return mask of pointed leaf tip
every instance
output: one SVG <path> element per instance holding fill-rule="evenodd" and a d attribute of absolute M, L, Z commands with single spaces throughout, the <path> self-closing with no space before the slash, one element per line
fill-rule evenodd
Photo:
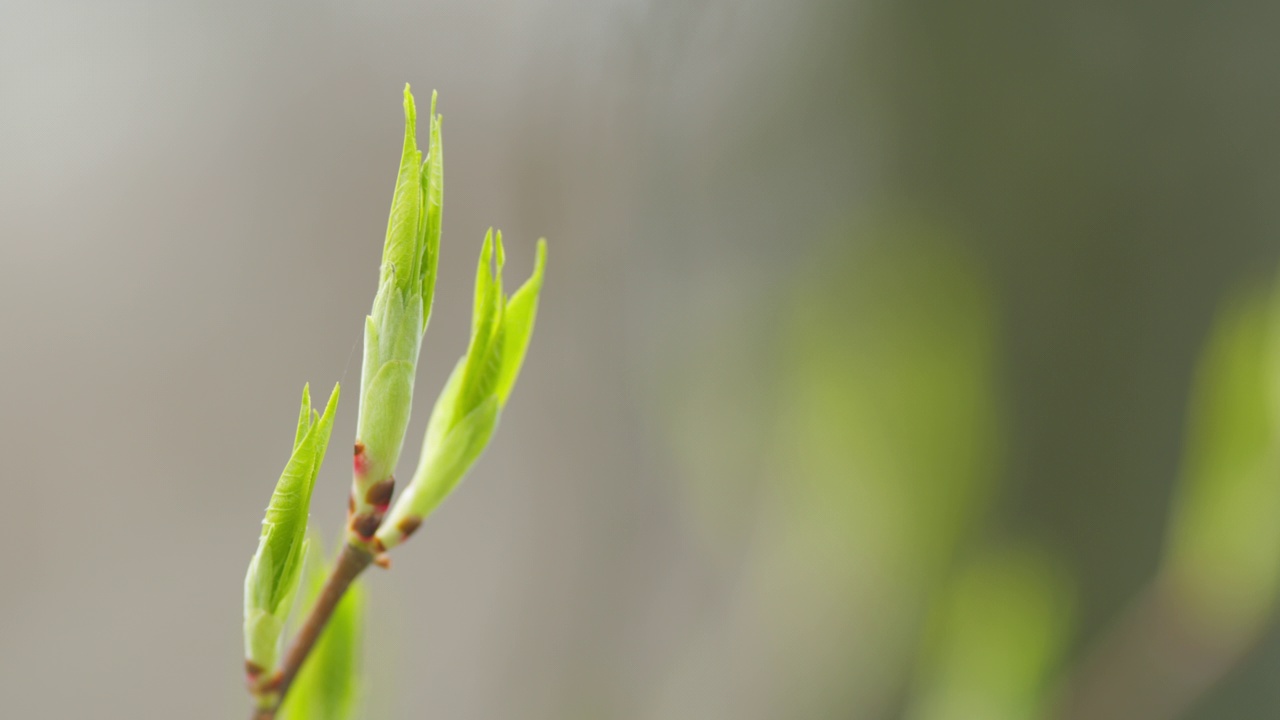
<path fill-rule="evenodd" d="M 547 248 L 547 243 L 546 238 L 541 238 L 537 241 L 536 248 L 536 253 L 534 270 L 530 280 L 536 279 L 540 288 L 545 267 Z"/>
<path fill-rule="evenodd" d="M 335 384 L 333 389 L 331 392 L 329 400 L 327 401 L 324 413 L 325 416 L 331 416 L 335 410 L 340 396 L 341 387 L 340 382 Z"/>
<path fill-rule="evenodd" d="M 380 284 L 389 279 L 393 280 L 395 287 L 405 294 L 416 294 L 421 283 L 417 272 L 421 262 L 420 232 L 424 213 L 421 174 L 422 154 L 417 145 L 416 106 L 411 91 L 406 87 L 404 98 L 405 126 L 402 154 L 394 192 L 383 251 Z"/>
<path fill-rule="evenodd" d="M 545 265 L 546 247 L 545 239 L 540 239 L 537 246 L 537 253 L 533 272 L 529 278 L 511 297 L 504 309 L 502 320 L 503 330 L 502 337 L 503 347 L 499 357 L 500 366 L 495 390 L 499 403 L 505 404 L 514 386 L 525 356 L 535 323 L 538 303 Z"/>
<path fill-rule="evenodd" d="M 408 84 L 406 83 L 403 102 L 406 126 L 406 144 L 416 141 L 416 103 Z"/>
<path fill-rule="evenodd" d="M 312 408 L 309 390 L 309 383 L 304 385 L 299 416 L 293 445 L 293 449 L 296 451 L 306 434 L 311 424 Z"/>
<path fill-rule="evenodd" d="M 416 139 L 416 103 L 407 83 L 404 93 L 404 106 L 406 125 L 406 139 L 411 138 Z"/>

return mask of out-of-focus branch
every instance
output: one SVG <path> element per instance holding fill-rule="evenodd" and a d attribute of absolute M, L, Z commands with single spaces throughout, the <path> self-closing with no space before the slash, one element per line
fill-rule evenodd
<path fill-rule="evenodd" d="M 1247 638 L 1228 638 L 1205 623 L 1188 601 L 1177 593 L 1173 583 L 1161 579 L 1153 583 L 1122 618 L 1089 650 L 1068 680 L 1055 716 L 1057 720 L 1171 720 L 1183 716 L 1243 655 L 1252 641 Z"/>

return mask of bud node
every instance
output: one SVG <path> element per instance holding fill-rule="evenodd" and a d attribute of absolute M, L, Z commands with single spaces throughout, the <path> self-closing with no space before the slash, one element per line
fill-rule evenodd
<path fill-rule="evenodd" d="M 385 507 L 389 504 L 394 492 L 395 482 L 394 476 L 390 476 L 385 480 L 376 483 L 370 487 L 366 493 L 365 499 L 371 505 L 384 508 L 379 512 L 385 512 Z"/>
<path fill-rule="evenodd" d="M 377 530 L 381 522 L 381 518 L 378 514 L 372 513 L 366 513 L 352 518 L 351 527 L 362 540 L 369 541 Z"/>

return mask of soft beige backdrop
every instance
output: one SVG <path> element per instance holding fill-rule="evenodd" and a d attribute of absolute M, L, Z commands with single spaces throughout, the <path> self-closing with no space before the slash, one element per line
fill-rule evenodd
<path fill-rule="evenodd" d="M 500 226 L 508 242 L 508 283 L 529 273 L 536 237 L 549 237 L 549 264 L 537 333 L 500 431 L 473 474 L 384 572 L 370 573 L 370 720 L 733 720 L 894 718 L 931 690 L 917 664 L 931 605 L 958 567 L 994 547 L 1042 548 L 1048 575 L 1071 587 L 1047 613 L 1063 639 L 1034 681 L 1052 688 L 1124 615 L 1160 567 L 1195 364 L 1221 300 L 1247 279 L 1273 279 L 1280 254 L 1280 4 L 885 0 L 119 0 L 0 1 L 0 718 L 242 718 L 240 586 L 272 485 L 286 459 L 302 383 L 346 389 L 311 517 L 331 537 L 342 523 L 359 372 L 361 319 L 370 306 L 402 133 L 401 87 L 439 91 L 447 153 L 442 271 L 401 476 L 416 457 L 429 406 L 466 341 L 474 263 L 486 227 Z M 1253 720 L 1280 709 L 1280 633 L 1272 622 L 1248 637 L 1250 653 L 1190 699 L 1181 718 Z M 1157 662 L 1126 668 L 1150 681 L 1097 699 L 1114 710 L 1181 696 Z M 1164 652 L 1166 661 L 1202 667 L 1204 657 Z"/>
<path fill-rule="evenodd" d="M 221 718 L 242 715 L 239 637 L 240 585 L 272 484 L 284 462 L 301 384 L 346 386 L 329 458 L 315 495 L 313 521 L 333 534 L 340 525 L 359 374 L 358 335 L 371 298 L 401 135 L 400 87 L 408 80 L 422 99 L 438 88 L 447 149 L 442 281 L 420 371 L 418 403 L 405 454 L 412 463 L 431 401 L 466 340 L 473 265 L 486 226 L 504 229 L 513 284 L 528 273 L 537 236 L 550 238 L 550 267 L 536 341 L 497 440 L 472 477 L 387 572 L 370 577 L 375 717 L 495 718 L 645 715 L 670 676 L 691 622 L 668 622 L 705 610 L 710 582 L 674 503 L 664 440 L 643 408 L 654 399 L 661 359 L 696 322 L 697 276 L 730 283 L 734 230 L 765 215 L 748 209 L 688 233 L 693 196 L 734 171 L 765 114 L 781 113 L 766 84 L 812 19 L 764 3 L 526 2 L 4 2 L 0 8 L 0 453 L 5 458 L 0 591 L 0 717 Z M 736 197 L 744 204 L 769 196 L 760 188 Z M 845 171 L 836 157 L 816 173 Z"/>

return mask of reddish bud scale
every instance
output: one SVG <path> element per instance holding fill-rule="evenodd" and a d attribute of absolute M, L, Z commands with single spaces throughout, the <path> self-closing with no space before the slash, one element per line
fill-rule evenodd
<path fill-rule="evenodd" d="M 394 475 L 385 480 L 376 483 L 368 489 L 365 495 L 365 501 L 376 507 L 380 507 L 384 510 L 389 504 L 394 492 L 395 480 Z"/>
<path fill-rule="evenodd" d="M 250 693 L 261 698 L 270 699 L 270 695 L 278 691 L 283 681 L 283 674 L 279 669 L 269 676 L 264 676 L 264 670 L 251 662 L 246 662 L 246 680 Z"/>
<path fill-rule="evenodd" d="M 363 443 L 357 442 L 354 447 L 353 468 L 354 474 L 358 477 L 363 477 L 368 471 L 369 460 Z"/>
<path fill-rule="evenodd" d="M 411 536 L 422 524 L 422 518 L 411 516 L 402 518 L 396 525 L 394 534 L 387 538 L 390 543 L 393 547 L 401 544 Z M 385 552 L 387 548 L 381 538 L 374 538 L 373 543 L 376 552 Z"/>
<path fill-rule="evenodd" d="M 362 541 L 369 542 L 380 526 L 389 506 L 394 493 L 395 483 L 394 475 L 369 487 L 364 496 L 364 507 L 372 508 L 356 515 L 357 502 L 353 493 L 349 498 L 349 506 L 350 528 Z"/>
<path fill-rule="evenodd" d="M 364 493 L 362 501 L 357 496 L 357 489 L 366 484 L 371 463 L 365 446 L 361 441 L 354 444 L 353 461 L 353 471 L 355 484 L 348 498 L 348 517 L 350 530 L 359 540 L 368 543 L 376 532 L 389 508 L 390 501 L 394 493 L 395 481 L 394 475 L 368 486 Z"/>
<path fill-rule="evenodd" d="M 404 518 L 398 523 L 397 528 L 401 534 L 400 540 L 403 541 L 413 534 L 422 524 L 422 518 L 410 516 Z"/>
<path fill-rule="evenodd" d="M 381 522 L 381 516 L 370 513 L 366 513 L 353 517 L 350 524 L 351 529 L 365 542 L 371 541 Z"/>

